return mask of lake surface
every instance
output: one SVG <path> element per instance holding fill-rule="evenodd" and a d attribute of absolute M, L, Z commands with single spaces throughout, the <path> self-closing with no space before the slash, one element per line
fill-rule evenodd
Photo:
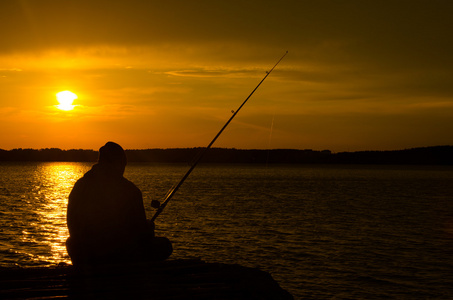
<path fill-rule="evenodd" d="M 298 299 L 377 299 L 386 298 L 409 299 L 453 299 L 453 167 L 400 166 L 262 165 L 200 165 L 193 172 L 156 222 L 157 234 L 169 237 L 174 243 L 174 258 L 200 258 L 208 262 L 235 263 L 268 271 L 281 285 Z M 16 163 L 0 163 L 0 266 L 41 266 L 70 261 L 64 246 L 67 237 L 66 218 L 67 197 L 74 183 L 91 167 L 91 163 Z M 152 216 L 154 211 L 150 206 L 151 199 L 161 200 L 172 186 L 177 183 L 187 170 L 187 165 L 136 164 L 128 165 L 125 175 L 142 190 L 148 217 Z"/>

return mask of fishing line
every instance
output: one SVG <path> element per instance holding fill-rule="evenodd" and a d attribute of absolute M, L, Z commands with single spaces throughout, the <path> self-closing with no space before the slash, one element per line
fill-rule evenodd
<path fill-rule="evenodd" d="M 258 84 L 250 94 L 243 102 L 236 111 L 233 112 L 233 114 L 209 144 L 204 150 L 199 153 L 191 167 L 189 169 L 179 182 L 179 183 L 169 190 L 162 204 L 153 206 L 157 208 L 157 210 L 154 215 L 151 219 L 152 222 L 157 218 L 164 209 L 173 196 L 186 179 L 190 174 L 207 151 L 214 143 L 224 130 L 229 124 L 245 104 L 263 82 L 286 55 L 287 55 L 288 51 L 286 52 L 269 71 L 267 71 L 264 77 Z"/>

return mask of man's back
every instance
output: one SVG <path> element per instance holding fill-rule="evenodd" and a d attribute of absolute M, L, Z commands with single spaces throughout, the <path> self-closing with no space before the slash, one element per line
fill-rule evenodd
<path fill-rule="evenodd" d="M 97 164 L 82 178 L 76 183 L 69 197 L 67 221 L 70 236 L 79 242 L 92 246 L 101 247 L 107 247 L 120 241 L 123 244 L 131 246 L 146 230 L 146 217 L 140 190 L 132 183 L 123 177 L 111 172 L 108 167 Z"/>

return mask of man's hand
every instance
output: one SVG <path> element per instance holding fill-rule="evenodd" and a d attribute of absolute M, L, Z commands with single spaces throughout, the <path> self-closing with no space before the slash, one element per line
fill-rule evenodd
<path fill-rule="evenodd" d="M 155 237 L 155 225 L 153 221 L 149 220 L 147 220 L 147 230 L 149 234 L 153 237 Z"/>

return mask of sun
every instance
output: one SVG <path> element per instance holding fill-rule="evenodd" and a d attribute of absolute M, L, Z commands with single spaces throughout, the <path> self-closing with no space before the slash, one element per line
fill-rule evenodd
<path fill-rule="evenodd" d="M 72 92 L 68 91 L 63 91 L 56 94 L 56 96 L 57 100 L 60 104 L 56 106 L 57 108 L 61 110 L 68 111 L 74 109 L 75 105 L 72 105 L 73 101 L 78 98 L 77 95 Z"/>

